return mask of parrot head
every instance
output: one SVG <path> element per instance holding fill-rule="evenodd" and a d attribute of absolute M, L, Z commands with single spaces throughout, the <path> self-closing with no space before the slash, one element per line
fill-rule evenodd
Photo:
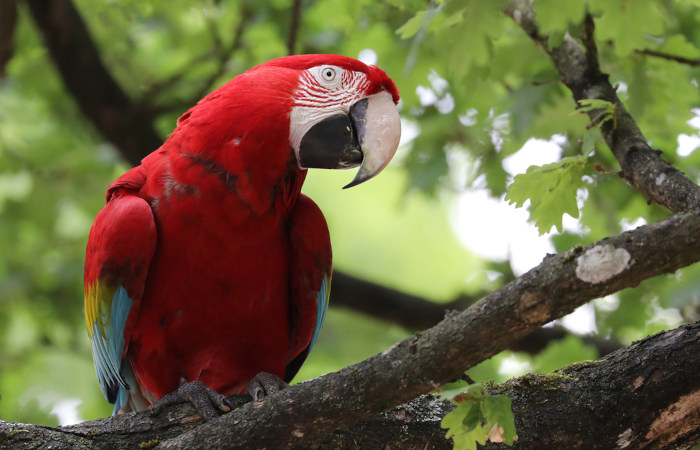
<path fill-rule="evenodd" d="M 357 176 L 345 188 L 357 185 L 377 175 L 391 160 L 398 147 L 401 130 L 400 119 L 396 105 L 399 99 L 398 91 L 393 81 L 380 69 L 350 58 L 333 55 L 300 55 L 270 61 L 269 65 L 297 66 L 300 73 L 298 85 L 293 96 L 294 102 L 290 115 L 290 143 L 300 169 L 315 168 L 344 169 L 360 166 Z"/>
<path fill-rule="evenodd" d="M 311 168 L 346 169 L 360 166 L 358 173 L 346 188 L 357 185 L 377 175 L 391 160 L 398 147 L 401 129 L 397 105 L 399 95 L 397 87 L 384 71 L 351 58 L 334 55 L 295 55 L 272 60 L 246 71 L 204 98 L 178 120 L 178 125 L 171 138 L 187 140 L 188 149 L 200 152 L 226 168 L 256 168 L 256 173 L 278 173 L 290 158 L 298 171 Z M 261 159 L 260 149 L 265 149 L 265 157 Z"/>

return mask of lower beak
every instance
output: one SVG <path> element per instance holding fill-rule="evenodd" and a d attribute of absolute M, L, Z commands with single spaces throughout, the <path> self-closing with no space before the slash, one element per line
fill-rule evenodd
<path fill-rule="evenodd" d="M 390 162 L 398 147 L 401 131 L 400 118 L 392 97 L 389 93 L 383 91 L 358 101 L 350 109 L 349 114 L 339 114 L 323 120 L 312 127 L 302 138 L 299 147 L 299 164 L 305 168 L 319 168 L 344 169 L 361 166 L 354 179 L 345 188 L 355 186 L 374 177 Z"/>

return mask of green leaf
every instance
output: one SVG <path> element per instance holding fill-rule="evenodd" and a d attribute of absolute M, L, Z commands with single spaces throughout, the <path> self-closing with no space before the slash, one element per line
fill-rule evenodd
<path fill-rule="evenodd" d="M 467 410 L 467 411 L 462 420 L 463 429 L 467 432 L 471 432 L 481 425 L 484 419 L 482 411 L 482 402 L 477 400 L 469 400 L 471 401 L 460 402 L 459 407 Z"/>
<path fill-rule="evenodd" d="M 452 411 L 445 416 L 441 423 L 441 427 L 447 429 L 446 438 L 452 438 L 454 442 L 454 449 L 459 450 L 476 449 L 476 442 L 484 444 L 486 440 L 486 432 L 482 424 L 481 407 L 481 402 L 473 401 L 469 402 L 462 402 Z"/>
<path fill-rule="evenodd" d="M 517 436 L 514 421 L 514 417 L 511 407 L 511 400 L 508 396 L 502 395 L 490 395 L 485 398 L 482 410 L 487 419 L 487 423 L 486 427 L 490 429 L 489 438 L 492 442 L 504 442 L 509 445 L 512 445 Z"/>
<path fill-rule="evenodd" d="M 465 77 L 473 67 L 483 67 L 488 65 L 492 58 L 493 41 L 500 36 L 506 19 L 501 11 L 506 4 L 505 0 L 494 0 L 487 2 L 480 0 L 464 0 L 447 2 L 441 12 L 430 25 L 429 30 L 435 33 L 437 38 L 446 42 L 460 43 L 468 48 L 468 52 L 449 52 L 447 56 L 449 73 L 459 80 Z"/>
<path fill-rule="evenodd" d="M 700 49 L 692 43 L 687 40 L 686 36 L 681 34 L 677 34 L 667 39 L 666 39 L 661 47 L 661 51 L 670 55 L 692 59 L 700 57 Z"/>
<path fill-rule="evenodd" d="M 636 0 L 632 1 L 626 0 L 589 0 L 589 7 L 592 12 L 597 15 L 596 22 L 596 38 L 599 42 L 612 41 L 615 52 L 618 56 L 627 56 L 636 49 L 643 49 L 651 42 L 648 36 L 657 36 L 664 31 L 667 15 L 661 11 L 661 3 L 655 0 Z"/>
<path fill-rule="evenodd" d="M 477 443 L 483 445 L 486 441 L 486 434 L 483 430 L 483 426 L 479 426 L 469 431 L 463 432 L 454 436 L 453 438 L 454 446 L 454 450 L 468 450 L 477 449 Z"/>
<path fill-rule="evenodd" d="M 584 135 L 582 141 L 581 150 L 583 155 L 588 156 L 595 150 L 595 144 L 598 138 L 599 134 L 597 130 L 593 129 Z"/>
<path fill-rule="evenodd" d="M 448 430 L 445 437 L 449 438 L 462 430 L 464 422 L 464 420 L 472 406 L 472 403 L 467 405 L 460 405 L 452 411 L 443 417 L 441 423 L 441 427 Z"/>
<path fill-rule="evenodd" d="M 585 186 L 582 177 L 587 159 L 584 155 L 564 158 L 558 162 L 540 166 L 532 166 L 528 168 L 525 174 L 516 175 L 512 184 L 510 185 L 505 199 L 520 208 L 526 201 L 531 200 L 529 209 L 531 216 L 541 235 L 548 232 L 555 225 L 558 231 L 562 232 L 562 217 L 565 213 L 575 218 L 580 217 L 576 198 L 577 190 Z"/>
<path fill-rule="evenodd" d="M 424 20 L 426 17 L 426 11 L 419 11 L 410 19 L 402 26 L 396 30 L 396 33 L 399 34 L 402 39 L 407 39 L 414 36 L 419 30 L 424 22 Z"/>
<path fill-rule="evenodd" d="M 569 24 L 575 24 L 580 23 L 583 19 L 585 11 L 585 2 L 581 0 L 569 0 L 565 1 L 555 0 L 536 0 L 532 3 L 536 13 L 536 21 L 542 34 L 547 35 L 554 33 L 559 34 L 563 40 L 564 32 L 568 30 Z"/>
<path fill-rule="evenodd" d="M 453 400 L 457 407 L 443 418 L 441 427 L 447 429 L 446 438 L 453 438 L 455 450 L 476 449 L 476 443 L 483 444 L 488 440 L 495 442 L 504 442 L 510 446 L 517 439 L 511 405 L 511 400 L 505 395 L 492 395 L 486 391 L 481 383 L 474 384 L 467 386 L 463 383 L 459 382 L 441 386 L 441 397 L 445 398 L 451 395 Z"/>
<path fill-rule="evenodd" d="M 615 105 L 608 101 L 600 99 L 583 99 L 578 101 L 579 106 L 576 111 L 582 112 L 586 112 L 597 109 L 603 109 L 607 111 L 612 111 Z"/>
<path fill-rule="evenodd" d="M 592 360 L 598 357 L 596 349 L 585 345 L 580 337 L 575 335 L 570 335 L 563 339 L 553 341 L 542 351 L 536 355 L 533 359 L 535 371 L 539 373 L 549 373 L 559 369 L 565 366 L 579 361 Z"/>
<path fill-rule="evenodd" d="M 601 110 L 591 121 L 591 126 L 588 127 L 596 130 L 600 128 L 602 124 L 609 120 L 613 120 L 613 128 L 617 128 L 617 109 L 614 103 L 600 99 L 583 99 L 578 101 L 576 112 L 589 112 L 597 110 Z"/>
<path fill-rule="evenodd" d="M 438 398 L 445 400 L 452 400 L 456 396 L 461 394 L 465 392 L 469 389 L 470 385 L 465 381 L 457 381 L 459 382 L 449 383 L 441 386 L 438 393 Z"/>

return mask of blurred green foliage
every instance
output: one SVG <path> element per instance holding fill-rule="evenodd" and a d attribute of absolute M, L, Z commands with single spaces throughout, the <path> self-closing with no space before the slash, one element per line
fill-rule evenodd
<path fill-rule="evenodd" d="M 502 162 L 533 138 L 549 140 L 555 135 L 564 136 L 561 157 L 588 156 L 588 162 L 614 171 L 618 166 L 603 143 L 587 132 L 588 118 L 574 112 L 575 104 L 544 53 L 500 9 L 505 1 L 331 0 L 304 2 L 295 50 L 300 53 L 337 53 L 354 57 L 371 48 L 379 65 L 395 80 L 402 94 L 401 112 L 405 127 L 414 132 L 386 173 L 364 186 L 348 191 L 339 190 L 352 174 L 310 173 L 304 190 L 323 208 L 332 232 L 336 269 L 437 301 L 447 301 L 461 294 L 499 287 L 500 279 L 489 276 L 500 261 L 487 261 L 460 246 L 452 230 L 452 212 L 459 193 L 482 188 L 501 200 L 513 179 Z M 109 183 L 128 168 L 115 149 L 91 127 L 62 85 L 25 6 L 20 2 L 13 57 L 0 84 L 0 399 L 0 419 L 56 425 L 58 408 L 76 406 L 79 418 L 90 419 L 111 414 L 111 408 L 102 397 L 93 370 L 82 310 L 82 265 L 88 231 Z M 258 63 L 286 54 L 292 0 L 236 1 L 74 0 L 97 43 L 107 67 L 134 100 L 146 102 L 159 112 L 155 125 L 164 138 L 171 131 L 177 117 L 202 95 Z M 601 64 L 649 141 L 664 152 L 665 158 L 696 181 L 700 175 L 700 151 L 679 155 L 676 151 L 679 134 L 698 135 L 688 123 L 699 111 L 698 68 L 637 52 L 646 49 L 686 58 L 700 57 L 700 10 L 696 1 L 621 0 L 535 0 L 536 19 L 555 46 L 567 31 L 578 37 L 586 8 L 596 16 Z M 626 342 L 698 317 L 700 270 L 697 266 L 649 281 L 595 304 L 598 334 Z M 558 252 L 618 233 L 631 224 L 657 221 L 669 215 L 663 208 L 647 205 L 645 198 L 615 175 L 587 170 L 572 192 L 577 194 L 580 228 L 549 235 Z M 351 312 L 331 309 L 319 342 L 296 381 L 341 368 L 382 350 L 413 332 Z M 473 378 L 502 380 L 524 370 L 545 372 L 578 360 L 597 357 L 575 335 L 534 356 L 502 353 L 468 372 Z M 472 211 L 471 220 L 485 220 L 479 210 Z"/>

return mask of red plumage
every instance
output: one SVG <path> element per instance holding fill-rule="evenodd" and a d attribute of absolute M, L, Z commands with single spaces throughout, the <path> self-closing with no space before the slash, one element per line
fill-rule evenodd
<path fill-rule="evenodd" d="M 290 147 L 290 112 L 295 106 L 300 73 L 324 64 L 364 74 L 369 82 L 363 97 L 385 90 L 398 102 L 396 87 L 381 70 L 348 58 L 326 55 L 311 55 L 278 59 L 252 69 L 208 95 L 179 119 L 176 128 L 164 145 L 109 186 L 106 206 L 93 224 L 86 257 L 86 318 L 93 343 L 97 371 L 106 396 L 113 401 L 119 388 L 130 391 L 131 405 L 117 399 L 117 409 L 138 409 L 140 394 L 149 402 L 177 389 L 181 381 L 199 380 L 223 395 L 240 392 L 255 375 L 264 370 L 289 381 L 305 358 L 321 320 L 319 303 L 331 280 L 331 248 L 326 222 L 316 204 L 300 192 L 306 174 Z M 117 296 L 122 286 L 133 306 Z M 116 306 L 119 301 L 130 306 L 121 314 Z M 113 269 L 120 258 L 132 262 Z M 123 337 L 121 349 L 116 341 Z"/>

